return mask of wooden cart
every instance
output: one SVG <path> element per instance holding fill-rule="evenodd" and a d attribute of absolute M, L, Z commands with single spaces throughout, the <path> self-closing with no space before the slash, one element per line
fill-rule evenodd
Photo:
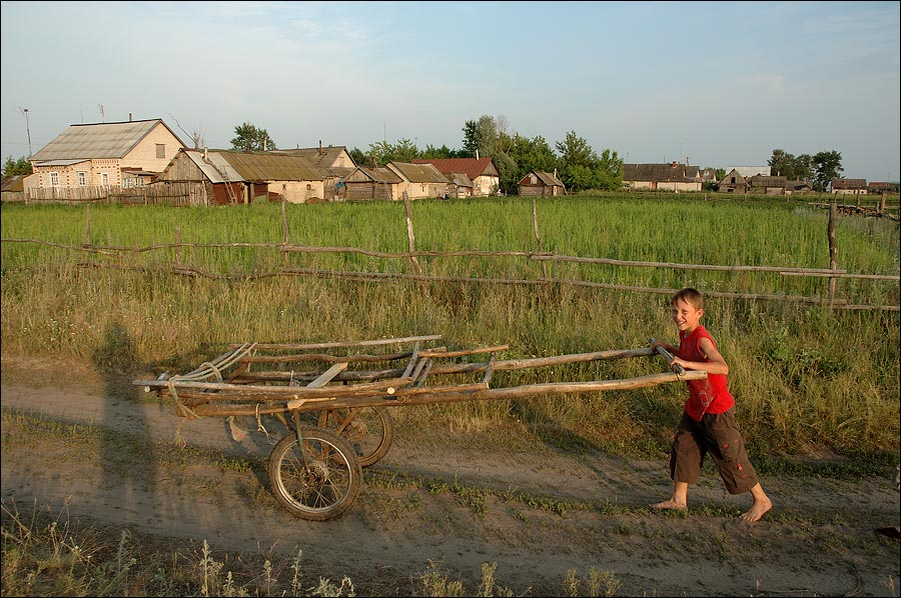
<path fill-rule="evenodd" d="M 467 401 L 520 398 L 526 396 L 637 389 L 657 385 L 707 377 L 706 371 L 667 372 L 626 379 L 576 382 L 553 382 L 494 388 L 490 384 L 495 372 L 655 355 L 651 348 L 606 351 L 524 359 L 498 360 L 496 354 L 509 348 L 505 345 L 459 350 L 432 345 L 442 338 L 438 335 L 313 344 L 276 344 L 248 343 L 230 346 L 227 352 L 183 375 L 163 374 L 155 380 L 134 380 L 133 384 L 172 400 L 178 415 L 187 418 L 216 416 L 227 418 L 234 427 L 236 417 L 253 416 L 259 424 L 264 416 L 278 418 L 290 432 L 275 445 L 269 457 L 268 472 L 272 492 L 281 505 L 295 516 L 320 522 L 340 516 L 350 508 L 363 485 L 362 468 L 378 462 L 389 451 L 395 430 L 388 407 Z M 301 413 L 316 416 L 313 424 L 301 419 Z"/>

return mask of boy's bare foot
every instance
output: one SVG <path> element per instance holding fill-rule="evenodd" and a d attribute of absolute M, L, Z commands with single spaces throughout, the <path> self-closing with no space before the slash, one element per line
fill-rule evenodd
<path fill-rule="evenodd" d="M 761 519 L 762 516 L 772 508 L 772 502 L 767 498 L 763 498 L 754 501 L 750 510 L 740 516 L 743 519 L 749 522 L 755 522 Z"/>
<path fill-rule="evenodd" d="M 678 502 L 670 498 L 669 500 L 658 503 L 652 504 L 650 508 L 661 510 L 687 510 L 687 504 Z"/>

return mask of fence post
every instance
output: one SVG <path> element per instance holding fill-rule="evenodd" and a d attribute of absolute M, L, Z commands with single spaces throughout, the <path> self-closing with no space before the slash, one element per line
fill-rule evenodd
<path fill-rule="evenodd" d="M 181 240 L 180 227 L 176 226 L 175 230 L 176 246 L 176 265 L 181 268 L 182 265 L 182 249 Z"/>
<path fill-rule="evenodd" d="M 86 221 L 84 237 L 84 243 L 85 247 L 90 246 L 90 203 L 86 203 Z"/>
<path fill-rule="evenodd" d="M 286 213 L 286 201 L 283 197 L 281 203 L 281 214 L 283 230 L 283 245 L 285 249 L 289 243 L 289 231 Z M 284 260 L 285 268 L 287 268 L 289 264 L 288 259 L 288 252 L 284 250 Z"/>
<path fill-rule="evenodd" d="M 538 252 L 541 253 L 543 252 L 541 239 L 539 233 L 537 214 L 537 201 L 536 196 L 532 196 L 532 215 L 533 229 L 537 244 Z M 542 270 L 542 274 L 544 278 L 548 278 L 546 263 L 543 259 L 541 262 Z"/>
<path fill-rule="evenodd" d="M 415 250 L 415 239 L 413 230 L 411 201 L 406 191 L 403 191 L 403 200 L 405 209 L 409 251 L 414 254 Z M 422 270 L 420 265 L 416 256 L 412 254 L 411 260 L 418 274 L 422 275 Z"/>
<path fill-rule="evenodd" d="M 837 207 L 834 200 L 830 205 L 829 217 L 827 230 L 830 259 L 830 270 L 837 270 L 837 248 L 835 230 L 835 222 Z M 837 281 L 835 277 L 830 277 L 829 280 L 828 294 L 830 306 L 832 308 Z"/>

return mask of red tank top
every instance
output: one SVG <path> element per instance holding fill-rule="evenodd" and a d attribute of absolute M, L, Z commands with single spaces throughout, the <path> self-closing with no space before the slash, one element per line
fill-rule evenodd
<path fill-rule="evenodd" d="M 704 413 L 709 413 L 713 414 L 722 413 L 734 406 L 734 400 L 727 388 L 727 376 L 722 374 L 708 374 L 707 379 L 685 381 L 689 391 L 689 396 L 684 405 L 685 412 L 695 421 L 700 421 Z M 686 337 L 683 331 L 679 331 L 680 343 L 678 354 L 680 358 L 687 361 L 702 362 L 709 362 L 700 349 L 700 341 L 703 337 L 709 339 L 716 346 L 715 341 L 702 325 L 700 325 Z"/>

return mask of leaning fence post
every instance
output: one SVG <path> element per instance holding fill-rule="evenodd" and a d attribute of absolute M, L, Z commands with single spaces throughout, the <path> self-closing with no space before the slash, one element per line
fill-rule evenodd
<path fill-rule="evenodd" d="M 415 253 L 415 239 L 413 230 L 411 201 L 406 191 L 403 191 L 403 198 L 406 216 L 406 222 L 408 238 L 408 243 L 410 254 Z M 422 270 L 417 258 L 415 255 L 411 255 L 411 260 L 418 274 L 422 275 Z"/>
<path fill-rule="evenodd" d="M 827 230 L 830 259 L 830 269 L 834 271 L 837 270 L 837 250 L 835 228 L 835 222 L 837 207 L 834 201 L 830 205 L 829 217 Z M 831 308 L 834 299 L 835 290 L 837 280 L 833 275 L 829 279 L 829 286 L 828 295 Z"/>

